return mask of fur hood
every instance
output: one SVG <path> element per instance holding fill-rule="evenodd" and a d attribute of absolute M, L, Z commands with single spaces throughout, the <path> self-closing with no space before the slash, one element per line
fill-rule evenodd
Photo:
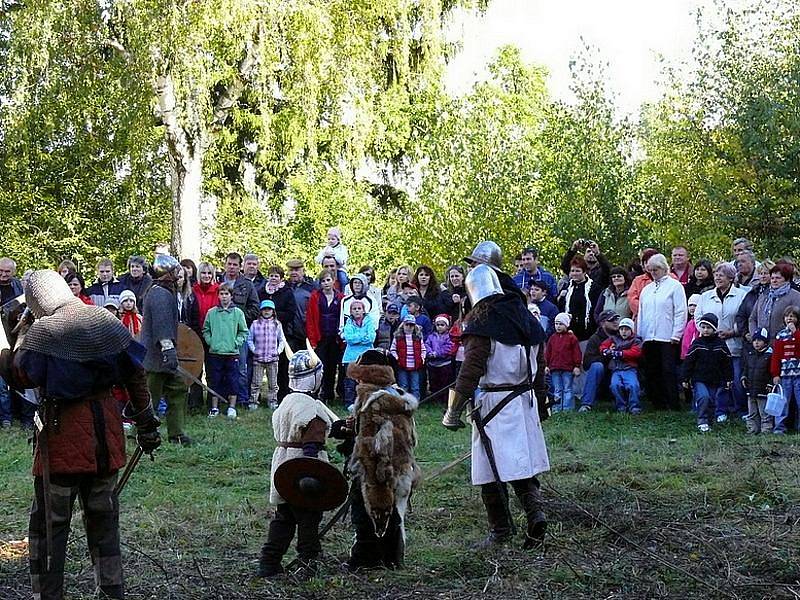
<path fill-rule="evenodd" d="M 347 375 L 352 380 L 366 382 L 359 385 L 370 385 L 376 389 L 394 384 L 396 381 L 394 372 L 391 366 L 381 365 L 359 365 L 354 362 L 348 364 Z"/>
<path fill-rule="evenodd" d="M 354 450 L 350 464 L 350 471 L 358 478 L 367 513 L 372 521 L 378 536 L 383 536 L 393 513 L 397 511 L 400 518 L 402 531 L 405 512 L 412 490 L 422 477 L 413 452 L 417 440 L 413 412 L 418 406 L 417 398 L 396 386 L 382 387 L 376 385 L 363 383 L 358 386 L 355 413 L 357 417 L 357 433 Z M 369 365 L 368 369 L 387 369 Z"/>

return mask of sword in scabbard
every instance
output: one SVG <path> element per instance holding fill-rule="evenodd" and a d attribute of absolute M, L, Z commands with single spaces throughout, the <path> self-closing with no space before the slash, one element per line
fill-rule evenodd
<path fill-rule="evenodd" d="M 49 418 L 47 407 L 49 402 L 45 401 L 39 404 L 35 418 L 36 426 L 38 430 L 36 438 L 40 456 L 40 462 L 42 470 L 42 487 L 45 516 L 45 530 L 46 552 L 44 570 L 49 573 L 52 561 L 53 547 L 52 499 L 51 494 L 50 464 L 48 440 Z"/>
<path fill-rule="evenodd" d="M 471 416 L 478 432 L 480 441 L 485 453 L 496 484 L 503 500 L 506 515 L 511 528 L 512 535 L 516 533 L 516 529 L 510 509 L 507 489 L 504 483 L 501 481 L 493 449 L 491 440 L 486 432 L 484 423 L 480 411 L 480 405 L 475 404 L 473 400 L 473 408 Z"/>

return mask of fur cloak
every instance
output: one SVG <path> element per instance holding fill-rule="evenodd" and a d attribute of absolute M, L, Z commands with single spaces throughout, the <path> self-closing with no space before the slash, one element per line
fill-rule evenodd
<path fill-rule="evenodd" d="M 349 469 L 359 480 L 366 510 L 371 519 L 378 537 L 383 537 L 394 509 L 399 513 L 402 539 L 405 539 L 404 526 L 404 517 L 412 490 L 421 479 L 421 472 L 415 460 L 414 451 L 417 441 L 416 431 L 413 413 L 417 407 L 419 400 L 396 385 L 392 368 L 387 366 L 350 364 L 347 376 L 359 380 L 355 410 L 357 418 L 357 435 Z"/>

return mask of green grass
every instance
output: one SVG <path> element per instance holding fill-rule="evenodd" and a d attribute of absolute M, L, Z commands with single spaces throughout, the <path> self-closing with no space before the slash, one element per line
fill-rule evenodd
<path fill-rule="evenodd" d="M 266 582 L 253 577 L 271 509 L 266 499 L 273 440 L 267 411 L 243 412 L 238 422 L 192 417 L 186 430 L 199 443 L 188 450 L 165 444 L 153 462 L 143 459 L 122 496 L 122 539 L 129 598 L 480 598 L 800 598 L 800 449 L 795 436 L 745 436 L 741 423 L 726 424 L 703 436 L 697 433 L 690 414 L 651 413 L 633 417 L 597 412 L 585 415 L 559 414 L 544 423 L 553 471 L 542 477 L 551 525 L 545 550 L 528 553 L 519 550 L 519 535 L 512 546 L 493 553 L 475 554 L 468 546 L 485 535 L 485 519 L 478 489 L 469 485 L 469 461 L 424 484 L 415 493 L 407 520 L 408 538 L 405 570 L 351 575 L 340 569 L 352 539 L 347 520 L 334 527 L 324 542 L 326 556 L 317 577 L 302 584 L 290 578 Z M 0 479 L 2 486 L 0 521 L 0 599 L 28 598 L 26 562 L 8 543 L 25 537 L 31 493 L 30 450 L 23 431 L 0 432 Z M 418 413 L 419 444 L 416 455 L 425 473 L 433 473 L 469 449 L 469 432 L 448 432 L 439 426 L 440 408 L 426 406 Z M 67 586 L 71 598 L 91 597 L 93 584 L 81 523 L 77 514 L 69 547 Z M 515 506 L 518 526 L 523 521 Z"/>

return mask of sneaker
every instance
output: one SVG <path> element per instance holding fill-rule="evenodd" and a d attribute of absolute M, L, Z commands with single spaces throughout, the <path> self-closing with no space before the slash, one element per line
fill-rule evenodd
<path fill-rule="evenodd" d="M 727 422 L 728 418 L 728 415 L 726 414 L 720 414 L 722 415 L 718 415 L 716 418 L 717 423 L 723 423 Z"/>
<path fill-rule="evenodd" d="M 251 403 L 247 406 L 250 411 L 254 411 L 258 410 L 259 406 L 259 404 L 257 403 Z"/>
<path fill-rule="evenodd" d="M 213 408 L 209 410 L 208 417 L 211 418 L 215 418 L 220 415 L 219 414 L 219 409 L 217 408 Z"/>
<path fill-rule="evenodd" d="M 277 401 L 270 401 L 269 403 L 269 407 L 272 411 L 273 410 L 277 409 L 279 405 Z"/>
<path fill-rule="evenodd" d="M 706 433 L 710 431 L 710 426 L 707 424 L 699 424 L 697 427 L 700 433 Z"/>
<path fill-rule="evenodd" d="M 592 407 L 589 405 L 581 405 L 577 412 L 582 413 L 587 413 L 591 411 Z"/>
<path fill-rule="evenodd" d="M 3 420 L 2 423 L 2 428 L 4 429 L 8 429 L 12 427 L 12 422 L 9 420 Z"/>
<path fill-rule="evenodd" d="M 642 409 L 640 408 L 634 408 L 630 409 L 630 414 L 633 415 L 639 415 L 642 413 Z"/>
<path fill-rule="evenodd" d="M 233 420 L 237 419 L 238 415 L 236 408 L 232 407 L 228 407 L 226 415 L 228 419 Z"/>

